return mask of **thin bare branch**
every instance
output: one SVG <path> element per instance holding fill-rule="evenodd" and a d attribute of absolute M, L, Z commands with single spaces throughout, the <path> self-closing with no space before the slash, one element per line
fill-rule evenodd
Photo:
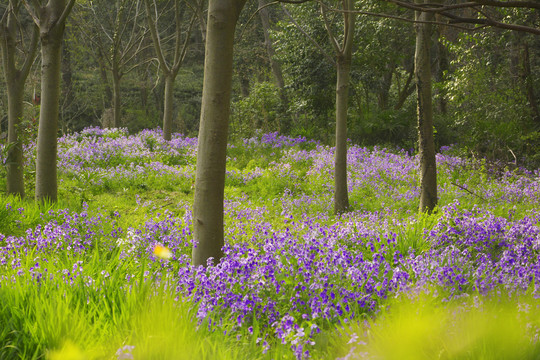
<path fill-rule="evenodd" d="M 37 25 L 33 24 L 32 29 L 32 35 L 31 40 L 25 60 L 21 68 L 21 74 L 22 78 L 26 79 L 35 60 L 38 45 L 39 37 L 39 29 Z"/>
<path fill-rule="evenodd" d="M 429 3 L 421 5 L 413 4 L 405 1 L 397 0 L 384 0 L 405 8 L 416 11 L 436 13 L 449 19 L 448 24 L 468 24 L 481 25 L 478 27 L 474 28 L 474 30 L 488 26 L 516 31 L 532 33 L 536 35 L 540 35 L 540 29 L 533 27 L 515 24 L 510 24 L 498 21 L 488 17 L 484 19 L 482 18 L 462 17 L 450 12 L 450 6 Z M 471 8 L 478 12 L 480 11 L 475 6 L 482 5 L 487 5 L 497 7 L 502 7 L 502 2 L 489 0 L 473 0 L 470 2 L 464 4 L 468 5 L 463 7 Z M 527 6 L 523 6 L 521 7 L 536 8 L 538 6 L 529 6 L 536 3 L 526 1 L 516 1 L 523 5 L 527 4 Z M 455 5 L 452 9 L 456 9 Z M 510 3 L 510 1 L 504 3 Z"/>
<path fill-rule="evenodd" d="M 150 0 L 144 0 L 146 11 L 147 12 L 146 17 L 150 32 L 157 58 L 160 64 L 165 70 L 166 73 L 170 72 L 170 69 L 163 54 L 159 33 L 157 29 L 157 21 L 158 20 L 154 21 L 151 14 L 152 13 L 150 5 Z M 155 0 L 153 2 L 152 0 L 154 11 L 157 15 L 157 6 Z"/>
<path fill-rule="evenodd" d="M 40 21 L 39 18 L 35 12 L 30 4 L 28 4 L 27 0 L 21 0 L 24 6 L 32 18 L 35 24 L 39 26 L 40 25 Z M 39 9 L 39 3 L 36 1 L 38 0 L 32 0 L 32 3 L 35 9 Z"/>
<path fill-rule="evenodd" d="M 62 13 L 57 22 L 57 24 L 64 24 L 67 19 L 67 17 L 70 13 L 75 3 L 75 0 L 69 0 L 68 4 L 67 5 L 64 9 Z"/>
<path fill-rule="evenodd" d="M 325 7 L 321 5 L 320 8 L 321 16 L 322 18 L 329 37 L 330 42 L 334 50 L 337 55 L 341 54 L 343 50 L 339 45 L 335 36 L 334 35 L 327 17 Z"/>
<path fill-rule="evenodd" d="M 296 4 L 300 4 L 308 2 L 314 0 L 279 0 L 277 1 L 281 3 Z"/>
<path fill-rule="evenodd" d="M 3 14 L 1 19 L 0 20 L 0 24 L 4 24 L 7 20 L 7 17 L 10 11 L 11 1 L 10 4 L 7 5 L 5 10 Z M 1 28 L 0 31 L 2 31 Z"/>
<path fill-rule="evenodd" d="M 471 0 L 480 5 L 484 5 L 496 7 L 502 7 L 523 8 L 531 8 L 540 9 L 540 1 L 507 1 L 487 0 Z"/>
<path fill-rule="evenodd" d="M 175 62 L 173 72 L 177 73 L 187 54 L 188 44 L 189 39 L 192 31 L 193 31 L 193 27 L 197 18 L 197 14 L 193 12 L 190 22 L 189 26 L 187 30 L 185 40 L 182 48 L 182 52 L 179 58 Z"/>
<path fill-rule="evenodd" d="M 451 184 L 469 193 L 470 194 L 475 196 L 485 201 L 487 200 L 483 197 L 477 194 L 463 186 L 458 184 L 454 182 L 451 182 Z"/>
<path fill-rule="evenodd" d="M 416 20 L 399 16 L 384 13 L 380 13 L 358 10 L 350 10 L 350 11 L 334 8 L 322 3 L 328 10 L 333 12 L 348 13 L 352 13 L 366 16 L 370 16 L 391 19 L 412 23 L 429 24 L 447 26 L 458 29 L 466 31 L 474 31 L 479 30 L 485 26 L 475 28 L 471 28 L 457 25 L 447 22 L 435 21 L 430 21 Z M 388 1 L 393 1 L 391 0 L 385 0 Z"/>

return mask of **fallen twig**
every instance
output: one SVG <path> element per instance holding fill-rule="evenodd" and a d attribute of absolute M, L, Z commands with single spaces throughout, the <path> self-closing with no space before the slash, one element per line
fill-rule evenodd
<path fill-rule="evenodd" d="M 453 182 L 451 182 L 451 184 L 479 198 L 485 201 L 488 201 L 485 198 L 475 193 L 463 186 Z"/>

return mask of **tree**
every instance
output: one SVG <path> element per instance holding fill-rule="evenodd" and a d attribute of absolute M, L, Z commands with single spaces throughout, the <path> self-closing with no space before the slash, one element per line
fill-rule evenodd
<path fill-rule="evenodd" d="M 199 4 L 192 5 L 185 2 L 185 6 L 192 7 L 193 12 L 187 30 L 185 31 L 182 40 L 182 18 L 184 7 L 180 5 L 180 0 L 174 0 L 173 8 L 174 14 L 175 31 L 172 39 L 174 42 L 172 49 L 172 58 L 168 59 L 165 42 L 161 36 L 158 27 L 158 22 L 159 18 L 163 14 L 158 15 L 156 0 L 144 0 L 147 14 L 147 20 L 154 47 L 160 67 L 165 79 L 163 122 L 163 138 L 166 140 L 171 140 L 172 125 L 173 117 L 174 83 L 179 70 L 185 58 L 189 44 L 190 37 L 193 26 L 198 15 L 196 9 L 200 8 Z M 154 18 L 151 13 L 155 13 Z"/>
<path fill-rule="evenodd" d="M 259 14 L 262 26 L 266 49 L 275 83 L 280 92 L 280 96 L 283 107 L 286 107 L 289 101 L 285 89 L 285 83 L 282 68 L 280 62 L 275 57 L 275 51 L 271 36 L 270 35 L 270 16 L 269 11 L 267 8 L 268 4 L 266 0 L 258 0 Z M 280 127 L 280 131 L 287 131 L 290 127 L 289 120 L 283 121 Z"/>
<path fill-rule="evenodd" d="M 23 97 L 26 80 L 36 55 L 39 34 L 36 24 L 25 25 L 21 24 L 21 2 L 17 0 L 11 0 L 7 5 L 0 22 L 0 47 L 4 73 L 7 85 L 8 105 L 8 132 L 7 175 L 7 193 L 19 195 L 22 199 L 25 195 L 24 180 L 24 167 L 22 143 L 19 135 L 23 111 Z M 22 42 L 25 37 L 24 30 L 30 28 L 31 38 L 26 49 Z M 18 66 L 17 56 L 19 47 L 23 48 L 23 56 L 19 61 L 20 66 Z"/>
<path fill-rule="evenodd" d="M 520 24 L 503 12 L 497 11 L 499 9 L 525 9 L 537 12 L 540 8 L 540 2 L 536 0 L 513 0 L 509 1 L 493 0 L 473 0 L 460 2 L 456 2 L 452 0 L 438 0 L 419 2 L 416 0 L 413 2 L 406 0 L 384 0 L 396 4 L 402 7 L 422 12 L 428 12 L 432 14 L 437 14 L 439 20 L 435 22 L 433 19 L 428 22 L 453 26 L 468 31 L 476 31 L 488 27 L 492 27 L 540 35 L 540 29 L 534 25 L 524 25 Z M 473 27 L 459 26 L 461 25 L 478 25 Z"/>
<path fill-rule="evenodd" d="M 417 11 L 415 15 L 416 44 L 415 59 L 415 74 L 417 97 L 418 142 L 420 159 L 420 184 L 421 182 L 419 210 L 423 212 L 431 212 L 437 204 L 437 183 L 435 151 L 433 132 L 433 120 L 432 101 L 431 78 L 431 58 L 430 54 L 431 42 L 431 24 L 428 23 L 433 20 L 434 16 L 430 13 Z M 415 0 L 417 4 L 422 4 L 423 0 Z"/>
<path fill-rule="evenodd" d="M 41 45 L 42 70 L 41 75 L 41 103 L 37 143 L 36 178 L 35 196 L 37 201 L 47 200 L 52 201 L 57 201 L 57 139 L 61 74 L 62 44 L 66 20 L 76 0 L 49 0 L 46 5 L 42 5 L 37 1 L 33 1 L 31 6 L 27 1 L 23 0 L 25 6 L 39 29 Z"/>
<path fill-rule="evenodd" d="M 130 0 L 116 0 L 112 2 L 108 0 L 96 0 L 81 5 L 86 9 L 89 16 L 80 18 L 79 29 L 84 30 L 86 39 L 92 46 L 92 50 L 97 63 L 101 66 L 101 77 L 105 80 L 110 73 L 112 88 L 113 127 L 120 127 L 122 97 L 121 90 L 121 81 L 124 76 L 141 64 L 135 61 L 136 57 L 144 48 L 144 39 L 146 35 L 146 29 L 140 24 L 141 8 L 141 0 L 134 1 Z"/>
<path fill-rule="evenodd" d="M 334 212 L 338 214 L 346 212 L 349 208 L 347 177 L 347 127 L 348 99 L 350 76 L 352 57 L 352 48 L 354 37 L 354 31 L 356 14 L 351 12 L 354 8 L 354 0 L 342 0 L 343 14 L 343 40 L 341 46 L 338 39 L 334 34 L 330 24 L 327 18 L 325 7 L 321 4 L 321 12 L 330 41 L 335 53 L 337 74 L 335 115 L 336 119 L 335 142 L 335 159 L 334 178 L 335 182 L 334 197 Z"/>
<path fill-rule="evenodd" d="M 195 243 L 192 254 L 193 264 L 206 266 L 208 259 L 212 258 L 217 262 L 222 256 L 222 247 L 224 243 L 223 216 L 224 188 L 231 89 L 234 35 L 238 17 L 247 0 L 209 0 L 207 26 L 202 104 L 197 155 L 195 189 L 193 210 Z"/>

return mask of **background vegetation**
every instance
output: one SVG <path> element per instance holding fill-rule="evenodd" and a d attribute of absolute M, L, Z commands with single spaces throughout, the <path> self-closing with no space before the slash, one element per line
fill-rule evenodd
<path fill-rule="evenodd" d="M 538 111 L 540 76 L 540 39 L 535 35 L 491 28 L 473 32 L 436 25 L 437 41 L 432 45 L 433 63 L 436 144 L 440 147 L 452 144 L 464 156 L 482 157 L 520 166 L 538 167 L 540 115 Z M 267 6 L 270 28 L 264 29 L 256 9 L 261 4 L 249 2 L 239 21 L 236 38 L 231 132 L 232 137 L 252 136 L 257 131 L 279 131 L 284 134 L 303 135 L 331 144 L 333 140 L 335 69 L 323 53 L 332 53 L 316 2 L 290 6 Z M 349 137 L 355 144 L 370 145 L 382 144 L 407 149 L 416 148 L 414 78 L 411 82 L 415 42 L 413 24 L 393 19 L 359 15 L 356 28 L 349 109 Z M 62 70 L 62 98 L 60 114 L 60 130 L 63 134 L 102 124 L 111 105 L 111 72 L 97 44 L 100 40 L 107 50 L 106 36 L 113 36 L 100 12 L 112 14 L 122 0 L 103 3 L 80 1 L 74 8 L 68 22 L 64 44 Z M 133 54 L 121 83 L 121 126 L 132 132 L 161 126 L 164 84 L 148 32 L 141 32 L 141 50 Z M 204 53 L 204 21 L 198 18 L 188 38 L 189 48 L 175 83 L 174 96 L 174 130 L 192 136 L 197 133 L 200 112 Z M 365 0 L 357 3 L 358 10 L 408 17 L 413 13 L 386 2 Z M 25 121 L 29 124 L 39 111 L 30 102 L 40 82 L 38 58 L 26 87 Z M 538 26 L 538 12 L 519 9 L 501 9 L 498 15 L 518 24 Z M 164 37 L 172 34 L 169 1 L 157 1 L 162 21 L 160 30 Z M 7 100 L 4 86 L 0 86 L 0 122 L 3 133 L 7 125 Z M 284 88 L 280 88 L 271 67 L 271 60 L 281 68 Z M 146 27 L 143 15 L 127 17 L 124 21 L 137 21 L 140 27 Z M 269 35 L 274 53 L 270 58 L 264 33 Z M 187 10 L 182 21 L 186 31 L 189 24 Z"/>

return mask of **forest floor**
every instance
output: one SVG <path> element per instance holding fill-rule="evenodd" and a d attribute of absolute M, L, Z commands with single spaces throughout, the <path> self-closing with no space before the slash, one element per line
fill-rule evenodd
<path fill-rule="evenodd" d="M 102 130 L 91 128 L 59 139 L 59 203 L 37 205 L 32 202 L 0 194 L 0 359 L 441 359 L 539 359 L 540 353 L 540 180 L 538 171 L 495 169 L 484 161 L 453 156 L 451 148 L 437 154 L 439 207 L 432 215 L 417 213 L 419 191 L 418 158 L 401 151 L 350 146 L 348 156 L 351 213 L 333 216 L 333 148 L 302 138 L 265 134 L 229 144 L 225 193 L 225 243 L 223 259 L 204 268 L 191 266 L 193 185 L 195 172 L 196 140 L 176 134 L 171 142 L 161 141 L 160 132 L 147 130 L 131 136 L 121 129 Z M 35 146 L 31 143 L 26 146 L 26 189 L 33 188 Z M 5 172 L 0 183 L 5 188 Z"/>

